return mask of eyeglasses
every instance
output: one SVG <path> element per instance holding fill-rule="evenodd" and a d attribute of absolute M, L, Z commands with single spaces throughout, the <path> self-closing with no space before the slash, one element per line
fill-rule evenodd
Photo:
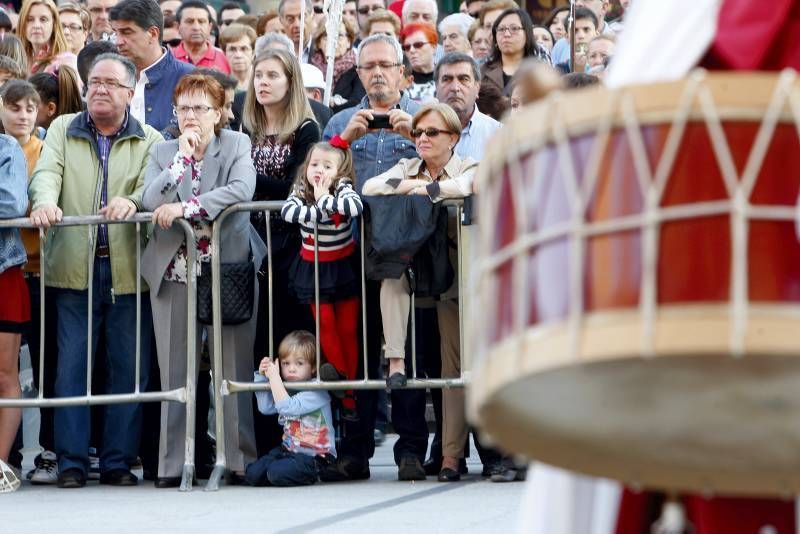
<path fill-rule="evenodd" d="M 524 29 L 520 26 L 498 26 L 496 30 L 496 34 L 514 35 L 518 33 Z"/>
<path fill-rule="evenodd" d="M 214 108 L 210 106 L 205 105 L 201 105 L 189 106 L 182 105 L 180 106 L 173 106 L 173 114 L 177 116 L 185 116 L 191 111 L 194 116 L 198 117 L 207 113 Z"/>
<path fill-rule="evenodd" d="M 382 70 L 388 70 L 402 65 L 399 63 L 379 62 L 377 63 L 367 64 L 360 66 L 356 66 L 357 69 L 362 71 L 369 72 L 379 68 Z"/>
<path fill-rule="evenodd" d="M 438 128 L 431 127 L 424 129 L 412 129 L 410 133 L 411 137 L 415 139 L 419 138 L 424 134 L 429 138 L 433 138 L 443 133 L 448 134 L 452 134 L 453 132 L 438 129 Z"/>
<path fill-rule="evenodd" d="M 412 48 L 418 50 L 422 48 L 426 45 L 431 44 L 427 42 L 417 42 L 413 43 L 403 44 L 402 48 L 405 52 L 409 52 Z"/>
<path fill-rule="evenodd" d="M 70 30 L 71 32 L 75 32 L 80 31 L 83 29 L 82 25 L 76 24 L 66 24 L 62 23 L 62 29 L 65 30 Z"/>
<path fill-rule="evenodd" d="M 120 83 L 114 80 L 110 80 L 90 79 L 87 83 L 88 88 L 96 90 L 101 86 L 105 88 L 108 92 L 109 91 L 122 88 L 127 89 L 132 89 L 132 87 Z"/>
<path fill-rule="evenodd" d="M 357 8 L 357 12 L 362 15 L 366 15 L 374 11 L 380 10 L 381 9 L 385 9 L 383 6 L 379 5 L 375 5 L 371 6 L 364 6 Z"/>

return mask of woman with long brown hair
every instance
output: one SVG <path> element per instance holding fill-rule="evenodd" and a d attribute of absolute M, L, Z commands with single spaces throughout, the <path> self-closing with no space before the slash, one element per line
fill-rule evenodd
<path fill-rule="evenodd" d="M 71 52 L 63 31 L 58 10 L 53 0 L 25 0 L 20 11 L 17 32 L 26 52 L 31 74 L 42 71 L 47 72 L 54 72 L 61 64 L 71 66 L 77 73 L 77 56 Z"/>
<path fill-rule="evenodd" d="M 243 125 L 252 138 L 252 157 L 256 172 L 255 200 L 286 200 L 298 171 L 312 145 L 320 139 L 320 132 L 305 94 L 299 63 L 293 54 L 283 49 L 269 49 L 256 57 L 243 111 Z M 273 257 L 272 270 L 273 334 L 274 348 L 291 331 L 303 328 L 313 330 L 313 323 L 307 307 L 301 305 L 289 292 L 291 267 L 300 250 L 300 234 L 298 228 L 282 219 L 280 209 L 269 214 Z M 254 347 L 254 363 L 259 362 L 268 353 L 268 302 L 269 294 L 264 283 L 259 294 L 258 325 Z M 260 433 L 268 424 L 259 424 L 257 415 L 257 437 L 260 454 L 274 447 L 281 434 L 267 436 Z M 258 212 L 251 218 L 261 237 L 266 239 L 266 222 L 263 212 Z"/>

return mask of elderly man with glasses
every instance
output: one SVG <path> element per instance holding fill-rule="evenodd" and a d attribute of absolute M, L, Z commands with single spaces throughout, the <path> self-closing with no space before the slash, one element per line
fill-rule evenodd
<path fill-rule="evenodd" d="M 128 111 L 136 78 L 136 68 L 128 59 L 116 54 L 101 54 L 94 62 L 88 77 L 87 111 L 59 116 L 49 127 L 47 142 L 35 169 L 29 191 L 32 209 L 30 216 L 33 225 L 45 228 L 60 221 L 63 216 L 85 216 L 99 214 L 110 220 L 125 220 L 140 210 L 147 156 L 151 145 L 163 139 L 157 131 L 133 118 Z M 57 340 L 59 354 L 55 392 L 57 397 L 83 396 L 86 392 L 87 354 L 93 355 L 101 328 L 105 329 L 108 393 L 132 393 L 138 380 L 140 390 L 145 391 L 151 358 L 151 337 L 147 328 L 142 328 L 139 343 L 141 357 L 140 374 L 136 377 L 136 345 L 137 298 L 136 244 L 139 237 L 130 223 L 92 226 L 89 240 L 86 226 L 62 227 L 49 236 L 45 260 L 48 285 L 57 288 L 58 330 Z M 109 405 L 106 410 L 100 460 L 101 484 L 128 486 L 139 482 L 129 469 L 136 458 L 141 422 L 141 406 L 133 403 Z M 75 488 L 85 486 L 89 464 L 90 414 L 87 405 L 55 409 L 55 443 L 59 460 L 58 487 Z M 141 295 L 141 324 L 149 324 L 151 320 L 149 297 Z M 91 310 L 93 330 L 89 340 L 87 310 Z M 89 288 L 91 274 L 91 304 Z"/>
<path fill-rule="evenodd" d="M 358 105 L 341 111 L 332 117 L 323 133 L 323 138 L 329 140 L 337 134 L 351 145 L 359 192 L 367 180 L 387 171 L 404 158 L 408 159 L 416 157 L 415 146 L 411 139 L 411 119 L 420 107 L 399 89 L 404 81 L 403 54 L 399 42 L 391 36 L 376 34 L 365 39 L 360 46 L 356 69 L 367 94 Z M 395 446 L 395 459 L 399 467 L 398 477 L 404 480 L 417 480 L 426 477 L 421 465 L 426 451 L 428 434 L 424 417 L 425 395 L 424 390 L 397 390 L 392 391 L 392 421 L 400 437 Z M 374 433 L 378 397 L 376 391 L 358 391 L 356 400 L 359 421 L 345 421 L 344 435 L 338 448 L 339 460 L 319 476 L 326 481 L 364 479 L 370 476 L 368 461 L 374 452 Z M 365 295 L 367 328 L 368 373 L 370 377 L 379 377 L 381 316 L 379 302 L 380 282 L 368 281 Z"/>

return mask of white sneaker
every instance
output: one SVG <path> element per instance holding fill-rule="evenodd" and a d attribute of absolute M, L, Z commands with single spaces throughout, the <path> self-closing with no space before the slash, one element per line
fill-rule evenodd
<path fill-rule="evenodd" d="M 20 487 L 21 483 L 18 472 L 11 466 L 0 460 L 0 493 L 9 493 L 15 491 Z"/>
<path fill-rule="evenodd" d="M 30 478 L 32 484 L 41 485 L 56 484 L 58 479 L 58 468 L 57 457 L 55 453 L 51 451 L 45 450 L 41 454 L 37 465 Z"/>

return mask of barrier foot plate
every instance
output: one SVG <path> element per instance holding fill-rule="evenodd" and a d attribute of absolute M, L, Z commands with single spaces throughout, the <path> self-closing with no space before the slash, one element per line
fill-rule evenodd
<path fill-rule="evenodd" d="M 181 484 L 179 490 L 179 491 L 183 492 L 187 492 L 192 490 L 193 485 L 193 481 L 195 473 L 195 469 L 194 465 L 185 464 L 183 468 Z"/>
<path fill-rule="evenodd" d="M 218 491 L 220 484 L 221 479 L 225 476 L 226 468 L 223 466 L 219 465 L 215 465 L 215 466 L 209 478 L 204 491 Z"/>

